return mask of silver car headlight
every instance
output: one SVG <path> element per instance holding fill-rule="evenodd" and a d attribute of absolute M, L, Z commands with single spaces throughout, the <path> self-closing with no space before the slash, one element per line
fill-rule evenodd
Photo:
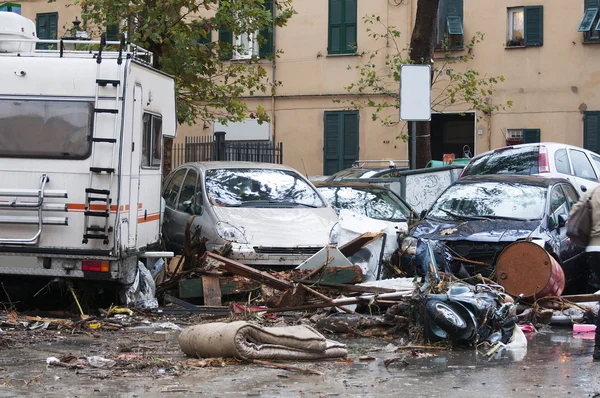
<path fill-rule="evenodd" d="M 216 229 L 217 233 L 222 239 L 236 243 L 243 244 L 248 244 L 247 240 L 244 234 L 241 230 L 234 226 L 225 222 L 216 222 Z"/>
<path fill-rule="evenodd" d="M 340 222 L 336 222 L 331 229 L 329 235 L 329 245 L 333 246 L 337 246 L 339 242 L 341 231 L 341 227 L 339 223 Z"/>
<path fill-rule="evenodd" d="M 417 243 L 417 239 L 409 236 L 404 239 L 401 244 L 400 248 L 402 253 L 405 253 L 411 255 L 415 255 L 416 253 Z"/>

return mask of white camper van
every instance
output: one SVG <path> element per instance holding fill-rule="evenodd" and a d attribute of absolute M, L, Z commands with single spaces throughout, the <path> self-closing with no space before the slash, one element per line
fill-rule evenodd
<path fill-rule="evenodd" d="M 32 22 L 8 11 L 0 13 L 0 69 L 0 275 L 18 275 L 92 279 L 131 283 L 140 257 L 160 256 L 160 233 L 163 138 L 176 136 L 175 94 L 174 79 L 151 67 L 151 53 L 124 41 L 107 43 L 104 39 L 95 42 L 37 40 Z M 47 49 L 36 49 L 38 43 L 44 43 Z"/>

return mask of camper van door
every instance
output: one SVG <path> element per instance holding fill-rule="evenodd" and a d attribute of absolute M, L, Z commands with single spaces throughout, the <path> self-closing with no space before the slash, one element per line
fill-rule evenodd
<path fill-rule="evenodd" d="M 141 160 L 140 155 L 142 149 L 142 134 L 143 126 L 142 122 L 143 114 L 143 91 L 141 85 L 136 84 L 134 90 L 134 101 L 132 123 L 132 141 L 134 150 L 131 152 L 130 187 L 129 227 L 129 248 L 136 248 L 137 238 L 138 214 L 140 175 Z"/>

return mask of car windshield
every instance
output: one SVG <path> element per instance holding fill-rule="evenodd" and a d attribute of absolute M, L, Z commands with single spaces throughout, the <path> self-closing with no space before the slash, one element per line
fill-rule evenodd
<path fill-rule="evenodd" d="M 335 210 L 339 214 L 340 209 L 346 209 L 374 219 L 390 221 L 406 221 L 410 215 L 410 210 L 401 200 L 388 190 L 380 188 L 374 187 L 357 188 L 353 187 L 321 187 L 317 189 L 325 199 Z"/>
<path fill-rule="evenodd" d="M 427 216 L 432 216 L 439 219 L 452 220 L 461 219 L 500 218 L 526 220 L 541 219 L 543 215 L 546 195 L 546 188 L 518 183 L 498 182 L 479 182 L 453 185 L 440 196 L 434 204 Z"/>
<path fill-rule="evenodd" d="M 539 170 L 538 164 L 539 150 L 539 145 L 534 146 L 520 147 L 509 147 L 505 149 L 498 150 L 486 155 L 476 158 L 464 169 L 463 176 L 472 175 L 503 174 L 529 175 L 538 174 Z"/>
<path fill-rule="evenodd" d="M 369 178 L 381 170 L 375 170 L 360 168 L 351 168 L 349 169 L 342 170 L 332 175 L 329 181 L 341 181 L 347 179 Z"/>
<path fill-rule="evenodd" d="M 325 206 L 315 189 L 297 174 L 291 171 L 271 169 L 260 169 L 214 169 L 206 171 L 206 178 L 205 182 L 208 199 L 213 205 L 237 207 L 241 206 L 248 207 L 321 207 Z"/>

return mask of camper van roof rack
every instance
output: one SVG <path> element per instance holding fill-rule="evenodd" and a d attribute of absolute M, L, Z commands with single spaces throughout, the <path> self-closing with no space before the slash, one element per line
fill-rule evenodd
<path fill-rule="evenodd" d="M 82 58 L 97 58 L 101 45 L 101 40 L 68 40 L 60 39 L 48 40 L 46 39 L 32 40 L 24 38 L 8 38 L 0 36 L 0 44 L 3 42 L 17 42 L 26 43 L 45 44 L 53 48 L 47 49 L 40 49 L 36 48 L 33 52 L 16 52 L 0 53 L 0 56 L 8 56 L 18 54 L 22 56 L 49 57 Z M 113 41 L 106 41 L 102 48 L 102 59 L 117 59 L 121 56 L 131 58 L 149 65 L 153 64 L 153 56 L 152 52 L 127 41 L 122 49 L 122 54 L 119 50 L 121 42 L 117 40 Z M 69 50 L 64 47 L 74 47 L 74 50 Z"/>

